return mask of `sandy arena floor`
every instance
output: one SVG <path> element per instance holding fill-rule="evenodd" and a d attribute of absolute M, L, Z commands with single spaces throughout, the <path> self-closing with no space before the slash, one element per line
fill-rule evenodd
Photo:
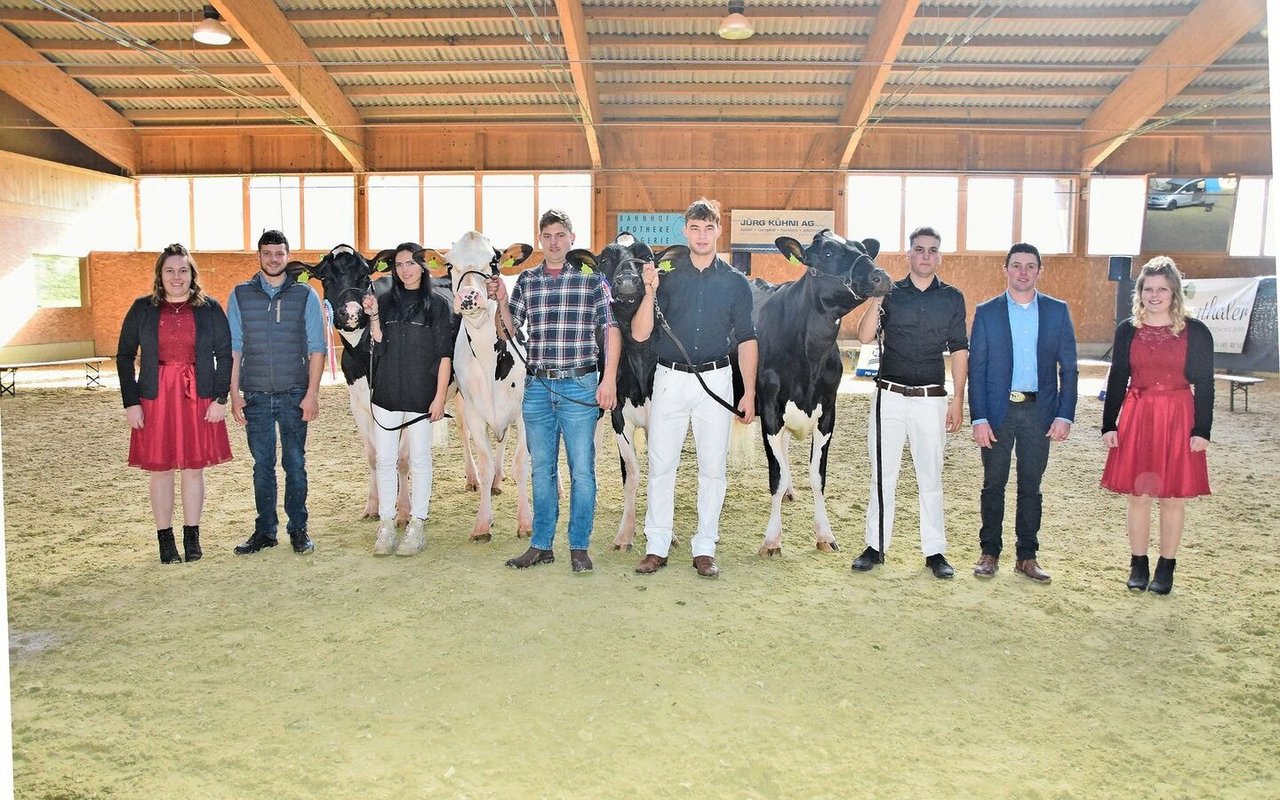
<path fill-rule="evenodd" d="M 769 560 L 756 556 L 768 510 L 763 458 L 732 473 L 719 553 L 724 574 L 713 582 L 696 577 L 684 550 L 653 577 L 632 573 L 639 554 L 610 552 L 622 495 L 611 443 L 601 454 L 594 574 L 572 575 L 565 550 L 556 564 L 516 573 L 501 564 L 525 546 L 514 538 L 514 492 L 494 498 L 499 529 L 490 545 L 467 542 L 477 497 L 463 490 L 457 437 L 438 455 L 427 551 L 415 558 L 373 558 L 373 523 L 359 520 L 366 475 L 342 386 L 326 386 L 308 444 L 314 556 L 298 558 L 287 546 L 243 559 L 230 552 L 252 529 L 250 463 L 241 429 L 231 431 L 235 462 L 209 470 L 203 562 L 163 567 L 158 563 L 143 474 L 123 466 L 128 437 L 116 391 L 28 387 L 1 401 L 15 781 L 22 798 L 250 798 L 569 797 L 883 798 L 1280 797 L 1280 504 L 1275 497 L 1280 450 L 1280 383 L 1272 379 L 1253 390 L 1250 413 L 1229 413 L 1222 386 L 1210 456 L 1213 496 L 1191 504 L 1173 595 L 1128 594 L 1123 500 L 1096 488 L 1103 457 L 1097 370 L 1086 372 L 1075 435 L 1050 456 L 1041 557 L 1053 585 L 1037 586 L 1013 572 L 1011 522 L 1003 568 L 992 583 L 974 580 L 981 466 L 968 434 L 950 438 L 945 475 L 953 582 L 938 582 L 924 570 L 916 532 L 914 482 L 904 468 L 897 539 L 885 569 L 853 575 L 867 493 L 867 389 L 843 397 L 827 488 L 842 551 L 831 557 L 813 549 L 808 488 L 785 511 L 784 556 Z M 687 450 L 676 520 L 686 547 L 693 519 L 695 468 Z"/>

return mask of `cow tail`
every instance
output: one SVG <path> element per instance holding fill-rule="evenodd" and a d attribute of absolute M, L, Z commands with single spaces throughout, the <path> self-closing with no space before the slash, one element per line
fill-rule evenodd
<path fill-rule="evenodd" d="M 758 418 L 749 424 L 743 424 L 735 420 L 731 426 L 728 457 L 728 465 L 733 468 L 738 469 L 753 467 L 758 465 L 761 448 L 760 422 Z"/>

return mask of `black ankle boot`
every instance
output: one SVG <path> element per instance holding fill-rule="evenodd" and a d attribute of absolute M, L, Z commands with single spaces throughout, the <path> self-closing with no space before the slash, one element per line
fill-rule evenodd
<path fill-rule="evenodd" d="M 163 564 L 182 563 L 182 558 L 177 549 L 175 539 L 172 528 L 157 530 L 157 535 L 160 559 Z"/>
<path fill-rule="evenodd" d="M 1151 592 L 1163 595 L 1169 594 L 1172 588 L 1174 573 L 1176 566 L 1176 559 L 1167 559 L 1161 556 L 1157 562 L 1154 576 L 1150 583 L 1149 588 Z"/>
<path fill-rule="evenodd" d="M 184 555 L 185 561 L 190 562 L 197 561 L 202 558 L 202 551 L 199 539 L 199 525 L 183 525 L 183 539 Z"/>
<path fill-rule="evenodd" d="M 1150 576 L 1149 569 L 1149 560 L 1147 555 L 1139 556 L 1133 555 L 1131 558 L 1131 569 L 1129 578 L 1127 582 L 1127 586 L 1130 590 L 1143 591 L 1147 590 Z"/>

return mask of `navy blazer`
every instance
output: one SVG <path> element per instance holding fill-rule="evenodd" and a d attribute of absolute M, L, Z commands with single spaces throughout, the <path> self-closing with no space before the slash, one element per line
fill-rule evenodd
<path fill-rule="evenodd" d="M 969 372 L 969 407 L 972 420 L 986 419 L 994 431 L 999 428 L 1007 414 L 1013 367 L 1013 346 L 1007 303 L 1007 293 L 1003 293 L 977 306 L 970 341 Z M 1077 399 L 1078 370 L 1075 334 L 1069 310 L 1063 301 L 1038 292 L 1037 388 L 1037 405 L 1041 413 L 1042 427 L 1046 434 L 1055 417 L 1073 421 Z"/>

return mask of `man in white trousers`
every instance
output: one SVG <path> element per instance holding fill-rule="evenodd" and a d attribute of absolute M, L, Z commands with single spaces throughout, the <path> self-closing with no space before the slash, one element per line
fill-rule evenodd
<path fill-rule="evenodd" d="M 884 503 L 884 550 L 888 550 L 892 538 L 896 491 L 903 445 L 909 441 L 919 489 L 921 547 L 926 565 L 937 579 L 951 579 L 955 571 L 945 558 L 942 471 L 946 433 L 958 431 L 962 425 L 968 356 L 964 298 L 958 289 L 942 282 L 935 275 L 941 263 L 941 237 L 934 228 L 922 227 L 912 232 L 907 256 L 909 272 L 885 298 L 870 298 L 858 327 L 858 338 L 863 344 L 875 341 L 878 328 L 883 330 L 883 350 L 868 425 L 868 445 L 873 469 L 865 525 L 866 549 L 851 563 L 854 571 L 869 571 L 885 559 L 881 549 L 877 473 L 881 472 Z M 948 403 L 945 376 L 944 352 L 950 352 L 954 392 Z M 881 433 L 881 469 L 876 468 L 877 426 Z M 877 404 L 881 420 L 875 422 Z"/>
<path fill-rule="evenodd" d="M 659 309 L 675 339 L 660 327 L 650 342 L 657 359 L 648 428 L 649 482 L 645 526 L 646 554 L 634 570 L 648 575 L 666 566 L 673 535 L 675 481 L 683 444 L 692 423 L 698 462 L 698 524 L 691 543 L 694 569 L 705 578 L 719 575 L 715 555 L 720 515 L 726 489 L 726 468 L 733 413 L 709 394 L 713 393 L 731 407 L 734 398 L 729 354 L 735 347 L 745 390 L 736 408 L 743 423 L 750 423 L 755 417 L 756 335 L 751 316 L 751 293 L 746 277 L 716 255 L 721 216 L 718 202 L 700 198 L 686 210 L 684 231 L 689 253 L 676 255 L 660 281 L 652 263 L 644 268 L 645 295 L 632 323 L 634 339 L 648 342 L 654 332 L 654 305 Z"/>

